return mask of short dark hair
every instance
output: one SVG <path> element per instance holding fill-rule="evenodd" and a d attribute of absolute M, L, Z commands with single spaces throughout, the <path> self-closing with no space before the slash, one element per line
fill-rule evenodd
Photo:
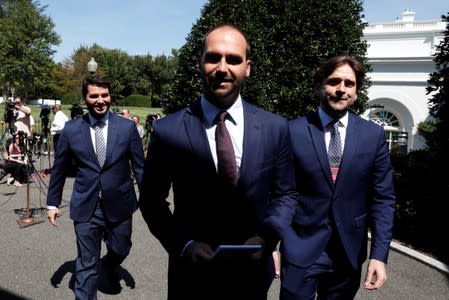
<path fill-rule="evenodd" d="M 243 32 L 240 28 L 235 25 L 231 23 L 223 23 L 214 27 L 207 32 L 204 36 L 202 41 L 202 45 L 200 50 L 199 57 L 201 58 L 204 52 L 206 45 L 206 40 L 209 34 L 214 31 L 220 28 L 227 27 L 229 27 L 239 32 L 244 38 L 247 45 L 246 50 L 246 58 L 249 59 L 250 55 L 250 49 L 251 51 L 250 43 L 248 37 L 245 32 Z"/>
<path fill-rule="evenodd" d="M 82 93 L 83 99 L 85 99 L 87 95 L 87 89 L 89 85 L 93 85 L 102 87 L 106 87 L 111 93 L 111 84 L 110 80 L 106 77 L 101 76 L 94 74 L 96 75 L 90 75 L 83 80 L 82 87 Z"/>
<path fill-rule="evenodd" d="M 354 72 L 356 77 L 356 87 L 357 91 L 364 85 L 365 72 L 362 65 L 359 61 L 352 57 L 348 56 L 334 56 L 329 59 L 318 69 L 316 71 L 313 78 L 314 82 L 314 88 L 318 89 L 324 79 L 325 79 L 333 73 L 335 69 L 343 65 L 349 65 Z"/>

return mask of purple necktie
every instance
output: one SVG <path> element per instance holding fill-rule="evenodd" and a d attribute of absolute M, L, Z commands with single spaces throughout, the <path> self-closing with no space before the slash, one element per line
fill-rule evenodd
<path fill-rule="evenodd" d="M 235 155 L 233 145 L 228 131 L 225 124 L 225 120 L 228 113 L 225 111 L 221 111 L 217 116 L 215 120 L 216 122 L 216 129 L 215 134 L 217 157 L 217 163 L 218 175 L 226 182 L 235 187 L 237 183 L 237 167 Z"/>

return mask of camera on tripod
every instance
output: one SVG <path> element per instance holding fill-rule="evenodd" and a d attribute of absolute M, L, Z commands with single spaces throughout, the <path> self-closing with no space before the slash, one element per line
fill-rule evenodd
<path fill-rule="evenodd" d="M 18 144 L 20 148 L 22 153 L 26 153 L 26 149 L 27 143 L 26 144 L 27 138 L 27 133 L 23 131 L 19 131 L 15 134 L 14 138 L 18 138 L 19 139 L 19 143 Z"/>
<path fill-rule="evenodd" d="M 43 140 L 42 141 L 42 136 L 40 133 L 36 132 L 35 134 L 34 132 L 31 140 L 29 140 L 29 145 L 31 153 L 40 156 L 41 152 L 41 148 Z"/>
<path fill-rule="evenodd" d="M 84 113 L 83 109 L 80 105 L 76 104 L 72 104 L 72 107 L 68 109 L 71 111 L 71 119 L 76 119 L 82 117 Z"/>
<path fill-rule="evenodd" d="M 10 101 L 7 101 L 5 107 L 4 119 L 5 123 L 6 123 L 10 125 L 15 121 L 17 115 L 15 111 L 15 103 Z"/>
<path fill-rule="evenodd" d="M 51 108 L 47 105 L 45 104 L 41 106 L 41 109 L 39 117 L 40 117 L 42 126 L 42 133 L 45 135 L 43 136 L 47 136 L 49 129 L 48 124 L 49 126 L 49 117 L 51 112 Z"/>

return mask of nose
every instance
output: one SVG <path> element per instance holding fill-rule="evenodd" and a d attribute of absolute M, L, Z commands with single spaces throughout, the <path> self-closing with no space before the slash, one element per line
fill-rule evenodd
<path fill-rule="evenodd" d="M 217 67 L 217 71 L 224 72 L 226 72 L 227 67 L 226 58 L 224 57 L 218 62 Z"/>
<path fill-rule="evenodd" d="M 345 93 L 346 91 L 346 86 L 344 82 L 345 81 L 341 81 L 336 87 L 336 91 L 338 92 Z"/>

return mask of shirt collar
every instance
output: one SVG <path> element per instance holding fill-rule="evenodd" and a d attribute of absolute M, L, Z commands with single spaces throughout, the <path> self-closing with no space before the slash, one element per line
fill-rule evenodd
<path fill-rule="evenodd" d="M 91 127 L 94 127 L 95 123 L 98 121 L 89 111 L 89 114 L 88 114 Z M 100 119 L 98 120 L 100 120 L 106 125 L 108 124 L 109 112 L 109 111 Z"/>
<path fill-rule="evenodd" d="M 223 110 L 214 105 L 210 102 L 203 96 L 201 98 L 201 106 L 203 113 L 206 126 L 208 129 L 214 125 L 214 120 L 219 112 Z M 239 119 L 243 119 L 239 117 L 243 114 L 243 107 L 242 102 L 240 94 L 237 99 L 232 106 L 227 109 L 229 120 L 235 124 L 237 124 Z"/>
<path fill-rule="evenodd" d="M 325 128 L 331 121 L 335 120 L 325 112 L 324 111 L 321 107 L 318 108 L 318 112 L 323 128 Z M 339 119 L 340 123 L 344 126 L 343 127 L 347 128 L 348 122 L 348 112 L 346 112 L 344 116 Z"/>

